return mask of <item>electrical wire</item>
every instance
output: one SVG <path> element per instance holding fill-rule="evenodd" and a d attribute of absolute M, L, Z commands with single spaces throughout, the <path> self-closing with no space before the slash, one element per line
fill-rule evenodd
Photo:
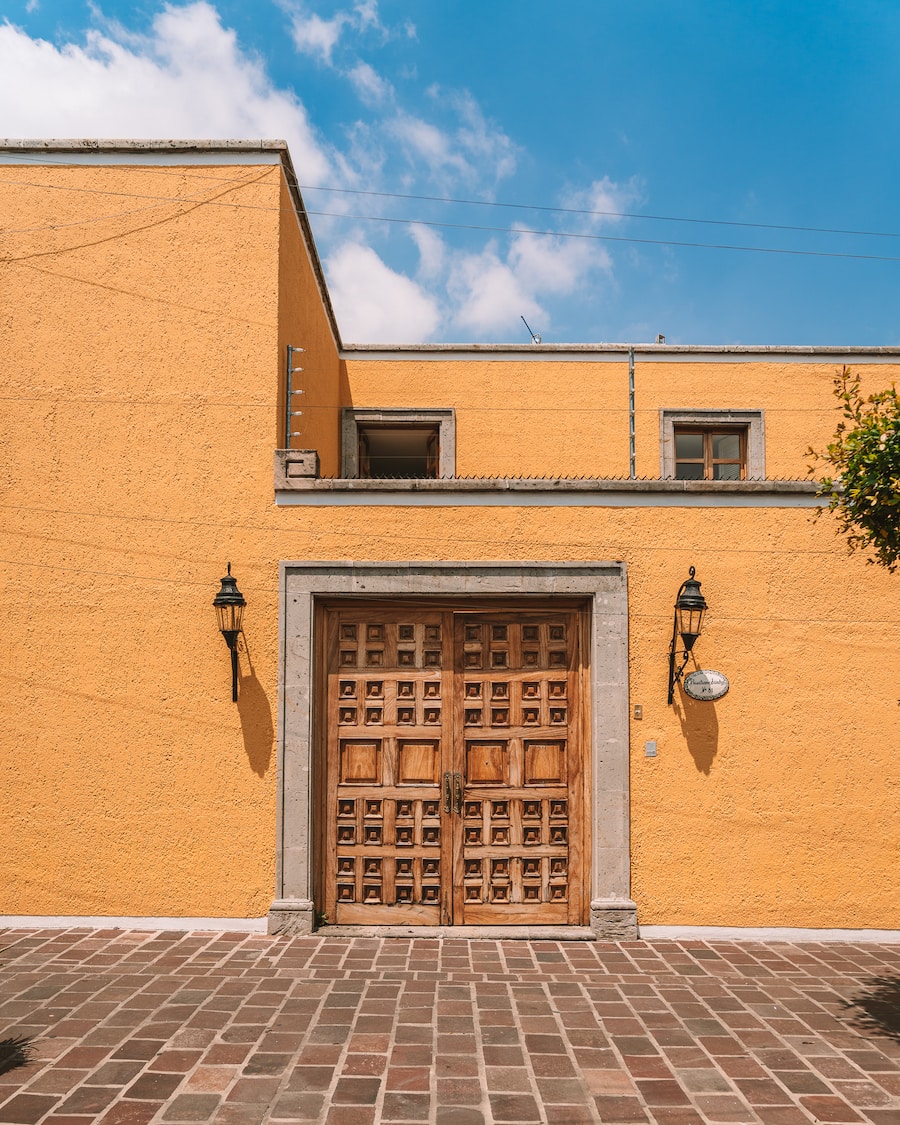
<path fill-rule="evenodd" d="M 398 200 L 532 211 L 600 217 L 722 226 L 739 228 L 882 238 L 900 238 L 900 232 L 878 231 L 861 229 L 768 223 L 672 215 L 660 215 L 642 212 L 554 206 L 545 204 L 473 199 L 458 197 L 392 192 L 314 184 L 297 184 L 301 191 L 315 191 Z M 240 183 L 240 178 L 217 176 L 191 171 L 191 164 L 175 168 L 152 168 L 141 166 L 142 174 L 166 175 L 224 182 Z M 82 167 L 69 161 L 35 157 L 29 153 L 29 164 L 63 168 Z M 62 190 L 89 190 L 34 183 L 35 187 L 58 187 Z M 13 166 L 1 162 L 0 167 Z"/>
<path fill-rule="evenodd" d="M 307 215 L 360 222 L 368 222 L 503 234 L 511 237 L 521 235 L 666 247 L 710 249 L 737 252 L 870 261 L 899 262 L 900 256 L 777 247 L 766 247 L 666 239 L 654 239 L 620 235 L 458 223 L 436 220 L 314 210 L 306 209 Z M 290 208 L 222 201 L 218 199 L 196 201 L 196 196 L 156 196 L 89 188 L 70 188 L 63 185 L 48 185 L 26 181 L 0 180 L 0 185 L 7 184 L 145 199 L 176 203 L 195 202 L 197 206 L 210 206 L 274 212 L 293 212 Z M 835 228 L 794 227 L 771 224 L 757 224 L 658 216 L 645 216 L 635 213 L 581 211 L 535 205 L 532 209 L 594 215 L 614 214 L 632 218 L 648 218 L 660 221 L 699 222 L 725 226 L 755 227 L 765 229 L 893 238 L 900 236 L 895 233 L 842 230 Z M 0 234 L 15 234 L 57 229 L 69 224 L 48 224 L 42 227 L 0 229 Z M 458 200 L 361 192 L 358 194 L 385 194 L 392 198 L 424 199 L 478 205 L 485 201 Z M 0 261 L 17 262 L 37 255 L 5 256 Z M 496 206 L 529 209 L 529 204 L 496 204 Z M 78 249 L 75 245 L 44 253 L 56 254 Z M 227 180 L 240 187 L 256 181 Z M 122 212 L 109 218 L 119 217 L 130 212 Z M 352 189 L 326 189 L 340 191 Z M 99 220 L 92 218 L 85 223 Z"/>
<path fill-rule="evenodd" d="M 493 207 L 576 215 L 712 225 L 754 229 L 861 236 L 885 238 L 900 238 L 900 233 L 849 229 L 751 222 L 653 214 L 615 210 L 604 210 L 469 199 L 462 198 L 398 193 L 349 188 L 327 187 L 319 185 L 300 184 L 302 191 L 310 190 L 414 201 L 420 201 L 484 207 Z"/>
<path fill-rule="evenodd" d="M 767 247 L 757 247 L 733 244 L 723 244 L 642 238 L 591 233 L 498 227 L 472 224 L 457 224 L 438 221 L 367 215 L 352 215 L 308 210 L 309 215 L 346 219 L 354 221 L 367 221 L 485 232 L 501 233 L 509 235 L 527 235 L 557 238 L 566 238 L 596 241 L 687 248 L 697 248 L 771 254 L 893 262 L 900 262 L 900 256 L 874 255 L 832 251 L 822 251 Z"/>

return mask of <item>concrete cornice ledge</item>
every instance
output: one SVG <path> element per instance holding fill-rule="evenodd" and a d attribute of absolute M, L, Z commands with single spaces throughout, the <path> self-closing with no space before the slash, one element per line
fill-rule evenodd
<path fill-rule="evenodd" d="M 329 479 L 292 475 L 288 451 L 277 451 L 275 465 L 275 499 L 278 506 L 342 505 L 527 506 L 643 506 L 816 507 L 828 502 L 818 495 L 818 486 L 814 481 L 786 480 L 761 480 L 737 481 L 492 478 L 416 479 Z"/>

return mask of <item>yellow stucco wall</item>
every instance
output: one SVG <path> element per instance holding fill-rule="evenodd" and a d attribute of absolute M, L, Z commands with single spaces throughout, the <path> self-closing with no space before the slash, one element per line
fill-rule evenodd
<path fill-rule="evenodd" d="M 0 575 L 5 602 L 0 914 L 263 916 L 273 899 L 276 831 L 275 739 L 278 671 L 277 563 L 283 559 L 626 560 L 630 611 L 630 707 L 643 706 L 643 720 L 631 722 L 633 895 L 643 924 L 900 928 L 895 862 L 898 818 L 898 580 L 847 555 L 827 516 L 814 522 L 809 509 L 275 507 L 271 456 L 283 439 L 284 345 L 304 346 L 302 446 L 320 451 L 324 476 L 337 474 L 339 406 L 456 407 L 459 475 L 628 475 L 628 362 L 485 361 L 470 359 L 339 359 L 278 165 L 212 167 L 0 167 L 0 197 L 15 229 L 2 245 L 3 392 Z M 638 475 L 658 476 L 660 407 L 765 409 L 768 476 L 804 477 L 807 445 L 824 443 L 837 420 L 829 390 L 835 362 L 711 363 L 638 359 L 636 374 Z M 689 565 L 696 566 L 710 609 L 697 659 L 729 676 L 732 691 L 716 704 L 664 703 L 672 602 Z M 228 559 L 247 601 L 239 705 L 231 704 L 228 657 L 210 606 Z M 887 384 L 898 369 L 882 364 L 866 374 L 871 386 Z M 657 741 L 658 757 L 644 757 L 645 741 Z"/>

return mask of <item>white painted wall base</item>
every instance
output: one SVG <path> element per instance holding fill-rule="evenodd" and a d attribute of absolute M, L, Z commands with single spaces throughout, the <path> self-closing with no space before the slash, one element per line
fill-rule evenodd
<path fill-rule="evenodd" d="M 825 929 L 778 927 L 661 926 L 639 925 L 640 940 L 715 940 L 766 942 L 831 942 L 900 943 L 900 930 L 852 929 Z"/>
<path fill-rule="evenodd" d="M 769 927 L 660 926 L 639 926 L 640 940 L 689 940 L 763 942 L 769 943 L 840 942 L 900 944 L 900 930 L 854 929 L 829 929 Z M 193 931 L 267 933 L 267 918 L 76 916 L 0 915 L 0 929 L 117 929 L 137 931 Z M 465 936 L 484 937 L 483 933 L 467 935 L 455 929 L 452 934 L 455 940 Z M 542 931 L 541 940 L 547 940 L 550 935 Z M 326 938 L 328 931 L 324 930 L 318 935 Z M 384 936 L 396 936 L 385 931 Z"/>
<path fill-rule="evenodd" d="M 56 916 L 0 915 L 0 928 L 27 929 L 118 929 L 142 931 L 202 931 L 266 933 L 267 918 L 156 917 L 84 916 Z"/>

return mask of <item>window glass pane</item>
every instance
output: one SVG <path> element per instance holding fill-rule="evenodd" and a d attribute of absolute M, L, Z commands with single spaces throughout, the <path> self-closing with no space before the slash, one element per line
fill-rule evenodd
<path fill-rule="evenodd" d="M 722 459 L 739 460 L 741 440 L 739 433 L 729 433 L 725 434 L 712 434 L 714 459 Z"/>
<path fill-rule="evenodd" d="M 676 465 L 676 479 L 703 479 L 704 475 L 704 467 L 702 463 L 678 462 Z"/>
<path fill-rule="evenodd" d="M 703 459 L 703 435 L 699 433 L 692 433 L 676 432 L 675 437 L 676 459 L 692 458 Z"/>
<path fill-rule="evenodd" d="M 741 466 L 738 464 L 718 464 L 714 466 L 714 479 L 721 480 L 741 480 Z"/>
<path fill-rule="evenodd" d="M 437 427 L 372 425 L 359 427 L 360 449 L 359 473 L 361 477 L 378 478 L 416 478 L 435 477 L 437 473 Z"/>

